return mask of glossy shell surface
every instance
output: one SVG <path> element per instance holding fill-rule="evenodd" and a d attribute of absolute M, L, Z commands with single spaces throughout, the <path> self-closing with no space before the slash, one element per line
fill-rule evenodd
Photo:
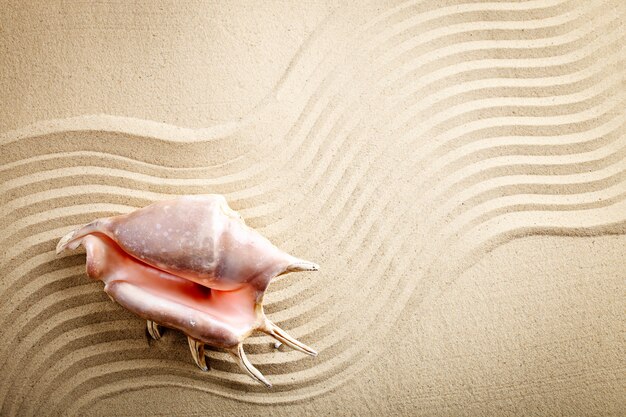
<path fill-rule="evenodd" d="M 161 338 L 161 326 L 178 329 L 187 335 L 193 358 L 201 369 L 208 370 L 204 353 L 205 344 L 225 349 L 250 376 L 267 386 L 272 385 L 248 360 L 243 349 L 243 341 L 255 330 L 265 332 L 281 342 L 307 354 L 315 356 L 315 351 L 286 333 L 267 318 L 263 310 L 263 297 L 272 277 L 289 272 L 319 270 L 316 264 L 296 258 L 280 250 L 255 230 L 247 226 L 240 215 L 229 207 L 224 197 L 220 195 L 185 196 L 172 200 L 157 202 L 127 214 L 96 220 L 64 236 L 57 246 L 57 254 L 66 249 L 75 249 L 80 245 L 85 247 L 87 258 L 87 273 L 90 277 L 105 282 L 104 289 L 111 299 L 146 320 L 149 333 L 155 339 Z"/>

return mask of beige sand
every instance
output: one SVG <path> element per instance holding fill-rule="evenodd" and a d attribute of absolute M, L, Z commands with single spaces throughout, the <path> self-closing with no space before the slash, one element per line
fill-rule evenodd
<path fill-rule="evenodd" d="M 626 180 L 624 4 L 620 1 L 467 2 L 463 1 L 360 2 L 338 7 L 333 2 L 298 5 L 280 1 L 239 4 L 212 2 L 142 2 L 4 3 L 0 9 L 0 165 L 0 226 L 4 232 L 0 246 L 0 415 L 280 415 L 626 415 L 625 308 Z M 269 289 L 267 310 L 271 319 L 321 353 L 317 359 L 271 345 L 269 338 L 258 335 L 247 344 L 250 359 L 275 385 L 271 392 L 253 382 L 221 351 L 211 352 L 211 372 L 202 374 L 193 364 L 183 335 L 169 331 L 160 342 L 147 342 L 142 321 L 113 303 L 84 273 L 84 253 L 54 256 L 55 241 L 71 229 L 94 218 L 131 210 L 170 195 L 222 192 L 250 223 L 288 252 L 321 263 L 322 272 L 281 277 Z"/>

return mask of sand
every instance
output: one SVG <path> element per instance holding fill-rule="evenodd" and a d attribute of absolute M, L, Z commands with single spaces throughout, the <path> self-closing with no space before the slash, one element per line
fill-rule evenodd
<path fill-rule="evenodd" d="M 626 170 L 624 5 L 621 1 L 435 2 L 313 2 L 303 5 L 286 2 L 140 2 L 5 2 L 0 9 L 0 179 L 0 254 L 0 416 L 306 415 L 543 416 L 626 415 L 626 363 L 624 359 L 626 248 Z M 245 219 L 284 250 L 321 264 L 321 272 L 280 276 L 267 291 L 266 311 L 273 321 L 321 353 L 316 359 L 273 345 L 267 336 L 255 335 L 245 345 L 251 361 L 275 384 L 270 392 L 244 375 L 223 351 L 210 352 L 211 372 L 203 373 L 194 366 L 183 334 L 169 330 L 158 343 L 146 338 L 145 323 L 109 300 L 99 282 L 90 281 L 84 273 L 84 252 L 54 255 L 55 242 L 68 231 L 97 217 L 127 212 L 168 196 L 220 192 Z"/>

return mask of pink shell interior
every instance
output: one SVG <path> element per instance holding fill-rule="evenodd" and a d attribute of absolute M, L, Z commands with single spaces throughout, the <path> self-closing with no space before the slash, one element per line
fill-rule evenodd
<path fill-rule="evenodd" d="M 105 283 L 105 291 L 116 301 L 139 316 L 180 330 L 193 337 L 218 346 L 232 346 L 237 344 L 238 339 L 250 332 L 257 324 L 257 316 L 255 310 L 256 291 L 248 285 L 236 291 L 219 291 L 205 287 L 187 279 L 176 276 L 148 265 L 128 255 L 112 240 L 101 234 L 90 234 L 81 239 L 87 253 L 87 273 L 91 278 L 101 280 Z"/>

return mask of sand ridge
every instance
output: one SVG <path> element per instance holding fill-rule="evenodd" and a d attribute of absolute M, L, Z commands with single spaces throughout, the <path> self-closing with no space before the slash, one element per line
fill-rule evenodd
<path fill-rule="evenodd" d="M 210 128 L 194 129 L 130 117 L 93 115 L 43 121 L 0 134 L 0 225 L 3 229 L 0 290 L 2 294 L 0 364 L 5 377 L 0 385 L 1 415 L 63 414 L 80 415 L 101 399 L 144 387 L 177 386 L 253 403 L 268 404 L 288 403 L 320 395 L 349 382 L 386 351 L 365 334 L 385 339 L 397 322 L 449 288 L 460 274 L 495 248 L 517 238 L 532 235 L 590 236 L 626 233 L 625 115 L 623 6 L 613 1 L 549 1 L 517 2 L 406 2 L 380 7 L 375 3 L 337 9 L 303 42 L 272 91 L 244 118 Z M 315 360 L 287 350 L 274 351 L 267 337 L 258 335 L 246 343 L 249 359 L 275 384 L 271 393 L 249 381 L 222 351 L 210 352 L 211 372 L 202 375 L 191 364 L 180 335 L 170 332 L 160 344 L 146 344 L 142 322 L 115 305 L 84 275 L 83 254 L 54 256 L 55 242 L 68 231 L 95 218 L 121 213 L 176 195 L 221 192 L 251 225 L 289 253 L 321 264 L 318 275 L 283 276 L 271 285 L 265 308 L 271 320 L 321 353 Z"/>

